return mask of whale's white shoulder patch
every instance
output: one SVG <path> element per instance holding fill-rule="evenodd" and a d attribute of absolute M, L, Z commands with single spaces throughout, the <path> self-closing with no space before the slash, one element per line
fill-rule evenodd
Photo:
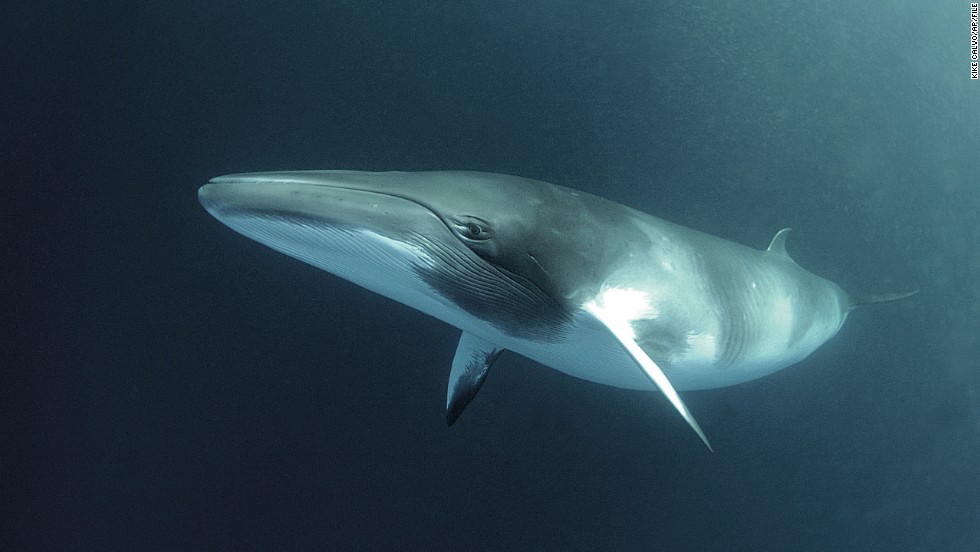
<path fill-rule="evenodd" d="M 649 296 L 644 292 L 635 289 L 610 287 L 603 289 L 595 298 L 583 304 L 583 309 L 592 315 L 607 328 L 646 375 L 662 392 L 709 449 L 713 450 L 706 436 L 662 370 L 642 349 L 636 341 L 636 334 L 630 322 L 642 318 L 649 318 L 652 308 L 648 300 Z"/>

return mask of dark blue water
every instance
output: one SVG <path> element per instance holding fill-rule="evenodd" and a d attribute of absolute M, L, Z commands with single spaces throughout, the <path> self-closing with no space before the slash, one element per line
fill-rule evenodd
<path fill-rule="evenodd" d="M 962 2 L 823 3 L 574 1 L 336 2 L 95 2 L 0 8 L 2 210 L 4 362 L 0 547 L 9 550 L 977 550 L 980 545 L 980 232 L 980 84 L 969 79 L 969 3 Z M 511 355 L 500 360 L 474 404 L 451 430 L 444 423 L 445 384 L 457 331 L 235 235 L 200 209 L 195 190 L 213 175 L 292 168 L 470 169 L 523 175 L 588 190 L 682 224 L 761 248 L 780 227 L 793 226 L 790 252 L 801 264 L 852 291 L 923 290 L 914 300 L 856 311 L 838 336 L 798 366 L 739 387 L 684 395 L 717 450 L 709 454 L 660 396 L 584 383 Z"/>

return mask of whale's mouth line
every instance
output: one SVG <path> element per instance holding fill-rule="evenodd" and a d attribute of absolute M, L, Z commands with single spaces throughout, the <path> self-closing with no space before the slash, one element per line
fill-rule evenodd
<path fill-rule="evenodd" d="M 434 293 L 474 318 L 488 322 L 504 334 L 533 341 L 554 342 L 561 337 L 573 315 L 544 286 L 481 255 L 468 246 L 453 228 L 451 216 L 441 214 L 424 200 L 390 189 L 367 189 L 354 183 L 310 182 L 294 178 L 264 178 L 260 177 L 218 177 L 201 189 L 201 202 L 210 213 L 244 234 L 292 256 L 301 251 L 306 262 L 356 283 L 362 278 L 373 283 L 371 289 L 377 292 L 383 287 L 386 269 L 377 264 L 366 274 L 348 270 L 322 252 L 360 252 L 346 256 L 352 263 L 356 257 L 385 258 L 379 243 L 402 259 L 408 254 L 418 257 L 401 268 L 391 267 L 391 274 L 411 275 Z M 305 244 L 320 239 L 321 254 L 314 258 Z M 377 239 L 357 245 L 361 233 L 377 235 Z M 235 223 L 250 218 L 254 223 Z M 291 231 L 276 230 L 291 227 Z"/>
<path fill-rule="evenodd" d="M 279 179 L 257 180 L 255 182 L 281 182 L 285 184 L 305 184 L 310 186 L 368 194 L 406 201 L 422 209 L 440 221 L 446 230 L 468 255 L 484 263 L 517 286 L 527 289 L 531 294 L 539 298 L 544 297 L 551 303 L 563 314 L 562 319 L 570 321 L 573 314 L 555 297 L 546 290 L 532 281 L 484 258 L 471 250 L 453 230 L 452 220 L 442 215 L 435 209 L 425 202 L 406 194 L 383 190 L 367 190 L 352 184 L 329 182 L 308 182 L 302 179 Z M 548 277 L 552 277 L 531 252 L 526 252 L 531 261 Z M 213 178 L 210 182 L 228 182 L 233 176 Z M 387 238 L 398 240 L 396 236 L 386 235 Z M 243 182 L 241 179 L 233 182 Z M 553 313 L 554 309 L 547 309 Z"/>

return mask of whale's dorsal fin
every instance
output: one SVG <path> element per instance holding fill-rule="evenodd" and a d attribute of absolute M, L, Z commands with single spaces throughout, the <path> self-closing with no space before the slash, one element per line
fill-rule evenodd
<path fill-rule="evenodd" d="M 787 237 L 792 230 L 791 228 L 784 228 L 777 232 L 772 239 L 770 244 L 767 249 L 768 253 L 777 255 L 792 260 L 789 255 L 786 249 L 786 243 Z"/>
<path fill-rule="evenodd" d="M 634 331 L 628 320 L 618 316 L 612 311 L 598 305 L 594 300 L 584 306 L 585 310 L 604 326 L 605 326 L 648 377 L 666 397 L 688 424 L 696 433 L 709 450 L 714 451 L 706 436 L 666 376 L 660 368 L 642 349 L 636 341 Z"/>
<path fill-rule="evenodd" d="M 453 361 L 448 385 L 446 413 L 447 425 L 452 426 L 459 417 L 468 404 L 472 401 L 483 384 L 490 368 L 503 351 L 503 349 L 488 341 L 467 332 L 462 332 Z"/>

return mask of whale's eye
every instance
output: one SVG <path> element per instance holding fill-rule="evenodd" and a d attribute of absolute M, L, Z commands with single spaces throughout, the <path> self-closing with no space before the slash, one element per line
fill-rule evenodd
<path fill-rule="evenodd" d="M 481 242 L 486 241 L 492 238 L 493 232 L 490 226 L 485 221 L 472 217 L 461 217 L 453 221 L 453 225 L 461 238 L 467 241 L 474 242 Z"/>

